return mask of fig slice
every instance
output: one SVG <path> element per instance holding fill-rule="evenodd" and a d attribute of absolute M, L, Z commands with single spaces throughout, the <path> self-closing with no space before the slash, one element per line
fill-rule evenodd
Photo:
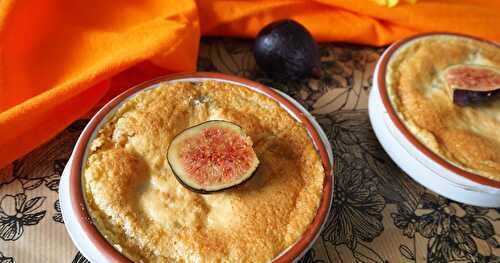
<path fill-rule="evenodd" d="M 450 92 L 453 102 L 460 106 L 467 106 L 491 100 L 500 96 L 500 69 L 496 67 L 473 65 L 461 65 L 452 66 L 446 69 L 444 73 L 444 77 Z"/>
<path fill-rule="evenodd" d="M 241 127 L 231 122 L 220 120 L 212 120 L 200 124 L 187 129 L 178 134 L 172 141 L 168 149 L 167 157 L 170 167 L 178 181 L 187 188 L 198 193 L 210 193 L 227 189 L 241 184 L 252 177 L 259 165 L 259 161 L 253 148 L 253 143 L 250 137 L 246 135 Z"/>

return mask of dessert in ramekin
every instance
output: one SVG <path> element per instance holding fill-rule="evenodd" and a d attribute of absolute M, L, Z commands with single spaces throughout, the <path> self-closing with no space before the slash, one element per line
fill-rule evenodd
<path fill-rule="evenodd" d="M 455 34 L 442 34 L 436 33 L 412 37 L 393 44 L 381 57 L 376 68 L 369 104 L 370 118 L 377 136 L 388 153 L 406 172 L 419 182 L 433 190 L 450 198 L 467 203 L 484 206 L 500 206 L 500 99 L 493 99 L 468 105 L 459 105 L 449 84 L 450 69 L 461 67 L 467 70 L 486 69 L 495 72 L 500 66 L 500 47 L 495 43 Z M 481 76 L 467 73 L 463 77 L 478 83 Z"/>
<path fill-rule="evenodd" d="M 168 77 L 144 84 L 121 95 L 104 107 L 92 120 L 82 134 L 67 169 L 68 187 L 61 192 L 61 199 L 72 199 L 63 205 L 63 213 L 68 217 L 78 218 L 79 223 L 67 228 L 75 241 L 75 229 L 83 229 L 86 241 L 81 241 L 82 246 L 92 246 L 88 253 L 91 258 L 93 253 L 106 257 L 109 261 L 164 262 L 219 261 L 242 262 L 290 261 L 304 252 L 318 234 L 327 214 L 331 200 L 331 160 L 325 147 L 324 134 L 320 137 L 317 124 L 312 123 L 303 110 L 286 98 L 272 90 L 252 82 L 217 74 L 195 73 Z M 166 158 L 168 146 L 175 135 L 187 128 L 209 120 L 225 120 L 239 125 L 253 141 L 260 164 L 255 176 L 239 186 L 213 194 L 201 194 L 191 191 L 180 184 L 173 175 Z"/>

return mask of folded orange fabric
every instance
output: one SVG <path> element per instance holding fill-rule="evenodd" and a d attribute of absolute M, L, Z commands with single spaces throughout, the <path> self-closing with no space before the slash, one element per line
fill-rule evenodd
<path fill-rule="evenodd" d="M 71 1 L 53 0 L 1 0 L 0 5 L 0 168 L 50 139 L 72 122 L 81 117 L 116 94 L 146 79 L 171 72 L 195 70 L 200 34 L 245 37 L 253 37 L 266 24 L 277 19 L 290 18 L 295 19 L 305 25 L 319 41 L 338 41 L 377 45 L 384 45 L 417 32 L 436 31 L 462 32 L 500 42 L 500 1 L 480 0 L 422 0 L 413 5 L 404 4 L 393 8 L 379 6 L 368 0 L 277 1 L 181 0 L 116 0 L 112 1 L 94 0 L 75 0 Z"/>

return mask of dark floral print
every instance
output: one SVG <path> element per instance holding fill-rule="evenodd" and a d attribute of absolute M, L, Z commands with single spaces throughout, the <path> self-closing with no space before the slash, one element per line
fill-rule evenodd
<path fill-rule="evenodd" d="M 1 251 L 0 253 L 0 263 L 14 263 L 14 259 L 11 257 L 4 256 L 4 255 Z"/>
<path fill-rule="evenodd" d="M 319 259 L 315 259 L 315 250 L 312 248 L 307 251 L 307 253 L 297 262 L 300 263 L 327 263 L 323 260 Z"/>
<path fill-rule="evenodd" d="M 500 263 L 500 256 L 494 255 L 490 255 L 486 256 L 479 254 L 476 262 L 479 263 Z"/>
<path fill-rule="evenodd" d="M 49 176 L 44 178 L 45 184 L 49 189 L 53 191 L 58 192 L 59 188 L 60 179 L 63 172 L 65 166 L 68 160 L 66 159 L 57 159 L 54 161 L 53 168 L 53 173 Z"/>
<path fill-rule="evenodd" d="M 24 226 L 29 226 L 37 224 L 45 215 L 46 211 L 35 212 L 41 206 L 45 199 L 45 197 L 37 197 L 27 200 L 25 193 L 21 193 L 14 196 L 8 195 L 3 196 L 0 202 L 0 238 L 7 241 L 13 241 L 18 239 L 23 234 Z"/>
<path fill-rule="evenodd" d="M 415 261 L 416 258 L 413 251 L 407 246 L 405 245 L 400 245 L 399 248 L 399 250 L 402 256 L 410 260 Z"/>
<path fill-rule="evenodd" d="M 407 205 L 403 204 L 404 205 L 398 206 L 398 212 L 396 213 L 392 213 L 391 216 L 393 218 L 395 226 L 403 230 L 403 234 L 409 238 L 413 238 L 416 230 L 416 226 L 418 218 L 415 214 L 413 210 L 409 207 Z"/>
<path fill-rule="evenodd" d="M 72 261 L 72 263 L 90 263 L 90 261 L 85 258 L 79 251 L 75 256 L 75 257 Z"/>
<path fill-rule="evenodd" d="M 56 212 L 54 214 L 52 218 L 53 218 L 53 220 L 59 223 L 64 223 L 60 207 L 60 203 L 59 200 L 55 200 L 57 201 L 54 204 L 54 208 Z"/>
<path fill-rule="evenodd" d="M 488 209 L 464 205 L 449 200 L 429 193 L 426 193 L 421 196 L 421 200 L 419 206 L 413 210 L 404 203 L 398 206 L 398 212 L 391 214 L 395 225 L 402 230 L 405 235 L 412 238 L 416 232 L 429 240 L 428 247 L 428 260 L 432 262 L 445 262 L 457 260 L 472 260 L 480 258 L 489 258 L 490 256 L 478 255 L 478 250 L 475 238 L 487 241 L 490 245 L 496 241 L 493 237 L 495 233 L 492 224 L 486 216 Z"/>
<path fill-rule="evenodd" d="M 344 244 L 351 248 L 355 248 L 357 240 L 366 241 L 371 241 L 383 231 L 382 217 L 381 213 L 385 205 L 384 197 L 378 193 L 374 182 L 366 179 L 365 173 L 370 172 L 358 169 L 352 165 L 348 166 L 340 161 L 336 168 L 338 170 L 336 179 L 331 216 L 328 221 L 324 232 L 325 240 L 337 245 Z"/>

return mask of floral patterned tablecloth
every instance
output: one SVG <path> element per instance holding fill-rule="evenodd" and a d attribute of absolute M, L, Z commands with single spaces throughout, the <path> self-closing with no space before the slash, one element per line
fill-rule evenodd
<path fill-rule="evenodd" d="M 242 76 L 284 91 L 292 96 L 313 113 L 328 135 L 336 158 L 334 203 L 323 233 L 312 248 L 300 261 L 307 262 L 500 262 L 500 209 L 488 209 L 470 206 L 448 200 L 423 188 L 406 175 L 392 162 L 376 140 L 368 119 L 367 104 L 373 70 L 376 62 L 383 49 L 341 44 L 321 44 L 323 75 L 319 80 L 314 79 L 283 83 L 271 80 L 256 68 L 251 50 L 253 42 L 244 40 L 210 38 L 202 41 L 199 59 L 199 70 L 220 72 Z M 0 263 L 51 262 L 88 262 L 73 246 L 64 228 L 57 193 L 61 173 L 76 141 L 86 122 L 77 121 L 51 141 L 0 171 Z"/>

